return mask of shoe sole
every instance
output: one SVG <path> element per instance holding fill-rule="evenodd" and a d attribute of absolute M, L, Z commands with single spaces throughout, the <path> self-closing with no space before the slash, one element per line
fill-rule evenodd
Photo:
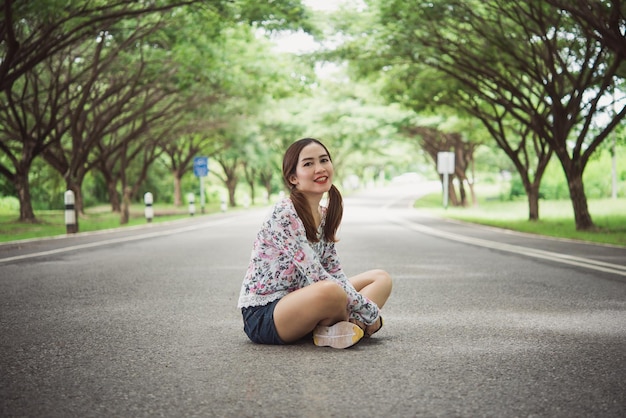
<path fill-rule="evenodd" d="M 342 349 L 347 348 L 354 345 L 363 337 L 364 333 L 362 329 L 357 325 L 346 321 L 342 321 L 330 326 L 318 326 L 314 331 L 313 336 L 314 344 L 317 346 L 329 346 L 333 348 Z"/>

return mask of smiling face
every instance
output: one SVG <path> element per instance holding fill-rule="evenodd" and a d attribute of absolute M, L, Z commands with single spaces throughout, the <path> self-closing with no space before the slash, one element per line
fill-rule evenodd
<path fill-rule="evenodd" d="M 311 142 L 302 149 L 299 155 L 295 173 L 289 177 L 289 181 L 293 185 L 300 191 L 307 195 L 320 197 L 329 190 L 332 185 L 334 170 L 329 154 L 323 146 L 316 142 Z"/>

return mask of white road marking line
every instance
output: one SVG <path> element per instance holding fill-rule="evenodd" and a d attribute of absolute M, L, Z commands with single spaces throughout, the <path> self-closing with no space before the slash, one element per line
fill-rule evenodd
<path fill-rule="evenodd" d="M 393 205 L 409 196 L 404 196 L 386 204 L 381 208 L 387 213 L 387 217 L 391 222 L 402 225 L 413 230 L 431 235 L 456 241 L 494 249 L 562 263 L 614 274 L 626 276 L 626 266 L 589 259 L 570 255 L 535 249 L 476 238 L 469 237 L 457 234 L 442 231 L 422 225 L 403 220 L 392 218 L 388 211 Z M 408 206 L 411 210 L 413 206 L 413 200 Z"/>
<path fill-rule="evenodd" d="M 504 251 L 562 263 L 619 275 L 626 276 L 626 266 L 579 257 L 547 251 L 535 249 L 476 238 L 466 236 L 442 231 L 429 227 L 404 220 L 393 218 L 388 213 L 388 220 L 394 223 L 399 224 L 415 231 L 447 239 L 502 251 Z"/>
<path fill-rule="evenodd" d="M 75 245 L 51 250 L 9 257 L 0 259 L 0 263 L 4 263 L 51 255 L 77 250 L 97 247 L 114 244 L 127 242 L 169 235 L 201 229 L 232 222 L 233 218 L 219 220 L 206 222 L 201 224 L 196 224 L 174 229 L 154 232 L 118 238 L 84 244 Z"/>

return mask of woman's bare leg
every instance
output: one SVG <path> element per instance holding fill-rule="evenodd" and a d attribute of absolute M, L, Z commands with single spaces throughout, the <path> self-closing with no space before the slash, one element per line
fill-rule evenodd
<path fill-rule="evenodd" d="M 371 300 L 381 309 L 390 295 L 392 287 L 392 280 L 389 274 L 383 270 L 377 269 L 364 272 L 349 279 L 357 291 Z M 364 331 L 366 336 L 370 336 L 378 331 L 382 326 L 382 316 L 378 321 L 368 326 L 361 322 L 356 320 L 350 320 L 360 326 Z"/>
<path fill-rule="evenodd" d="M 370 270 L 349 278 L 349 280 L 358 292 L 374 302 L 380 308 L 382 308 L 390 295 L 392 287 L 392 280 L 389 274 L 383 270 L 377 269 L 375 270 Z"/>
<path fill-rule="evenodd" d="M 281 299 L 277 304 L 274 311 L 274 321 L 278 334 L 283 341 L 287 343 L 293 342 L 303 337 L 312 331 L 318 325 L 332 325 L 340 321 L 347 321 L 348 317 L 347 304 L 347 295 L 340 285 L 330 281 L 320 281 L 290 293 Z"/>

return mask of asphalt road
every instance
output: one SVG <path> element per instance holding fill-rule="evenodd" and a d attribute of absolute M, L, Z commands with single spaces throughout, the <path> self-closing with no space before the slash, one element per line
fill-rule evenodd
<path fill-rule="evenodd" d="M 317 347 L 308 341 L 285 347 L 255 345 L 247 340 L 236 304 L 255 233 L 268 209 L 243 211 L 200 217 L 165 225 L 0 246 L 0 416 L 57 417 L 410 417 L 414 416 L 559 417 L 626 417 L 626 249 L 536 238 L 432 218 L 406 208 L 419 191 L 394 188 L 347 198 L 338 251 L 348 275 L 372 268 L 385 268 L 394 278 L 394 291 L 383 311 L 386 326 L 376 336 L 344 351 Z"/>

